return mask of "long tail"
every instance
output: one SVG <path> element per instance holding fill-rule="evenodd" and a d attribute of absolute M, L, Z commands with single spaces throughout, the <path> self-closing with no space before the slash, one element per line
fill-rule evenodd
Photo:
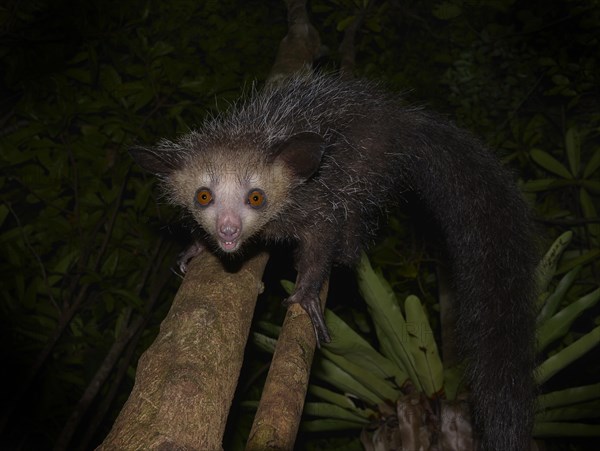
<path fill-rule="evenodd" d="M 410 149 L 409 182 L 442 226 L 451 262 L 457 317 L 457 332 L 459 349 L 468 362 L 467 374 L 476 423 L 481 434 L 481 449 L 503 451 L 529 449 L 533 417 L 534 385 L 533 377 L 534 365 L 535 320 L 534 313 L 536 251 L 529 209 L 512 181 L 511 176 L 481 144 L 467 133 L 436 118 L 423 114 L 399 132 L 400 142 L 421 143 Z"/>

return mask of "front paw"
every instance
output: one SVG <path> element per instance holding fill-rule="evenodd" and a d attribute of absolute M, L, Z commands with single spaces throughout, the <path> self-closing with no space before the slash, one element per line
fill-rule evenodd
<path fill-rule="evenodd" d="M 325 323 L 323 313 L 321 309 L 320 300 L 318 296 L 314 295 L 309 295 L 297 291 L 284 301 L 284 305 L 288 306 L 293 303 L 299 303 L 309 316 L 311 320 L 318 346 L 320 347 L 320 343 L 329 343 L 331 340 L 327 327 Z"/>
<path fill-rule="evenodd" d="M 196 241 L 178 255 L 177 260 L 177 266 L 182 276 L 187 272 L 188 265 L 191 260 L 205 249 L 204 245 L 197 241 Z"/>

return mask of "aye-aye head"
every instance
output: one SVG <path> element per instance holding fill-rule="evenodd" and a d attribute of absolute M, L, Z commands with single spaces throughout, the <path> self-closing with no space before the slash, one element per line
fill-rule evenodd
<path fill-rule="evenodd" d="M 182 140 L 177 143 L 163 141 L 155 148 L 134 147 L 129 151 L 137 163 L 143 168 L 158 175 L 162 179 L 170 201 L 187 209 L 202 228 L 214 241 L 220 250 L 229 253 L 237 252 L 246 240 L 256 234 L 286 206 L 292 190 L 312 176 L 319 167 L 325 144 L 321 136 L 311 132 L 303 132 L 292 136 L 274 145 L 269 149 L 256 148 L 251 145 L 236 145 L 234 149 L 228 148 L 221 144 L 205 148 L 185 148 L 182 144 L 192 140 Z"/>

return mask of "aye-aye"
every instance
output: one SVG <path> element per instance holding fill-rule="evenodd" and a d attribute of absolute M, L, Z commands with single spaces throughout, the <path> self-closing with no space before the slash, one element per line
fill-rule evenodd
<path fill-rule="evenodd" d="M 294 243 L 298 276 L 295 290 L 287 302 L 300 304 L 310 314 L 318 339 L 327 343 L 330 339 L 319 304 L 318 294 L 334 263 L 353 265 L 363 248 L 371 242 L 378 224 L 390 206 L 397 205 L 407 191 L 413 193 L 440 226 L 449 258 L 457 313 L 457 333 L 461 355 L 467 359 L 467 380 L 482 449 L 504 451 L 528 449 L 532 422 L 534 351 L 534 296 L 536 256 L 530 212 L 509 174 L 477 138 L 423 109 L 403 106 L 400 97 L 385 92 L 372 83 L 320 75 L 301 74 L 257 92 L 224 115 L 208 120 L 201 128 L 173 141 L 163 140 L 153 147 L 136 147 L 130 151 L 140 166 L 160 176 L 169 201 L 187 209 L 216 248 L 224 253 L 236 253 L 250 240 Z"/>

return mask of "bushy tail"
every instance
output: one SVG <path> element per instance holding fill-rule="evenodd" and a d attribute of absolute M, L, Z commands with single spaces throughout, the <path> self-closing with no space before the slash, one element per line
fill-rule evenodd
<path fill-rule="evenodd" d="M 492 155 L 473 137 L 452 125 L 423 114 L 416 122 L 400 131 L 401 141 L 420 144 L 411 149 L 407 176 L 412 186 L 439 222 L 444 233 L 451 262 L 457 319 L 457 334 L 461 353 L 468 361 L 467 373 L 475 419 L 481 435 L 481 449 L 503 451 L 528 449 L 531 436 L 534 393 L 533 371 L 534 367 L 535 318 L 534 313 L 536 249 L 533 243 L 533 229 L 529 211 L 510 175 Z"/>

